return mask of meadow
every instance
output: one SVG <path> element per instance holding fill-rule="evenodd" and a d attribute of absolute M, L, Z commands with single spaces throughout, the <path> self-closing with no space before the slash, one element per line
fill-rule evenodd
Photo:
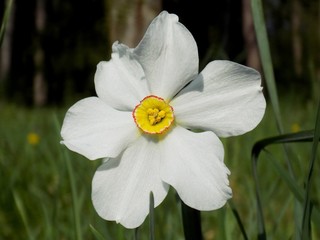
<path fill-rule="evenodd" d="M 63 108 L 28 108 L 1 102 L 0 135 L 0 186 L 2 190 L 0 200 L 0 239 L 103 239 L 135 239 L 149 239 L 149 231 L 148 218 L 138 230 L 128 230 L 115 223 L 102 220 L 95 211 L 91 202 L 91 182 L 95 169 L 100 165 L 99 161 L 90 161 L 79 155 L 71 152 L 61 145 L 60 129 L 67 107 Z M 267 137 L 278 135 L 273 112 L 269 103 L 265 116 L 260 125 L 253 131 L 241 136 L 223 139 L 225 150 L 225 162 L 231 171 L 230 181 L 233 191 L 232 201 L 220 210 L 201 213 L 203 234 L 205 239 L 241 239 L 242 234 L 232 209 L 236 209 L 248 238 L 256 239 L 258 230 L 255 188 L 251 160 L 251 151 L 255 142 Z M 287 170 L 282 146 L 276 145 L 267 148 L 268 152 L 261 154 L 258 167 L 259 186 L 264 214 L 267 236 L 271 239 L 296 239 L 301 223 L 302 203 L 297 200 L 287 183 L 281 169 Z M 280 104 L 286 133 L 314 129 L 317 104 L 313 99 L 304 100 L 298 99 L 293 94 L 280 97 Z M 180 203 L 172 187 L 167 198 L 154 212 L 155 230 L 154 235 L 155 239 L 184 239 Z M 290 161 L 291 161 L 296 183 L 302 188 L 308 172 L 312 143 L 288 143 Z M 313 212 L 319 211 L 320 187 L 319 171 L 320 163 L 316 160 L 312 181 L 311 198 L 315 204 Z M 319 222 L 311 220 L 313 239 L 320 239 Z"/>
<path fill-rule="evenodd" d="M 257 40 L 259 48 L 267 107 L 263 120 L 254 130 L 241 136 L 222 139 L 225 151 L 225 162 L 231 173 L 229 178 L 234 197 L 221 209 L 208 212 L 201 212 L 202 232 L 205 240 L 220 239 L 224 240 L 243 239 L 320 239 L 320 161 L 320 154 L 317 148 L 320 137 L 319 88 L 316 61 L 313 55 L 318 53 L 314 49 L 307 57 L 308 73 L 307 80 L 311 82 L 311 88 L 302 90 L 296 85 L 277 91 L 267 34 L 262 11 L 261 1 L 251 1 Z M 126 229 L 118 224 L 101 219 L 94 210 L 91 199 L 91 183 L 95 170 L 100 164 L 100 160 L 90 161 L 61 145 L 60 129 L 67 109 L 77 100 L 75 96 L 62 107 L 26 107 L 0 98 L 0 240 L 10 239 L 81 240 L 102 239 L 111 240 L 120 239 L 136 240 L 157 239 L 165 240 L 194 239 L 184 235 L 183 218 L 181 211 L 181 202 L 172 187 L 167 197 L 152 213 L 138 229 Z M 260 154 L 256 163 L 252 159 L 253 146 L 260 140 L 286 133 L 295 139 L 305 136 L 304 130 L 314 130 L 306 141 L 291 143 L 288 136 L 280 138 L 287 144 L 270 144 Z M 0 46 L 4 35 L 5 20 L 0 31 Z M 275 143 L 275 139 L 269 139 L 263 143 Z M 4 20 L 8 18 L 5 13 Z"/>

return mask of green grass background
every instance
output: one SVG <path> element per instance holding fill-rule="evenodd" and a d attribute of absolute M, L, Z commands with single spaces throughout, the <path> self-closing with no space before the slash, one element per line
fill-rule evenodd
<path fill-rule="evenodd" d="M 137 234 L 134 230 L 128 230 L 115 223 L 102 220 L 96 213 L 91 202 L 91 182 L 95 169 L 100 165 L 99 161 L 90 161 L 79 155 L 71 152 L 59 143 L 61 139 L 59 131 L 67 108 L 49 108 L 29 109 L 10 104 L 0 103 L 1 114 L 0 123 L 0 185 L 1 189 L 0 202 L 0 239 L 96 239 L 92 227 L 103 235 L 105 239 L 134 239 L 136 235 L 140 239 L 148 239 L 149 233 L 148 220 L 140 227 Z M 222 139 L 225 147 L 225 162 L 231 171 L 230 181 L 233 191 L 233 202 L 239 213 L 249 239 L 256 239 L 257 231 L 257 216 L 254 187 L 251 163 L 251 148 L 256 141 L 271 136 L 278 135 L 273 114 L 269 104 L 264 119 L 258 127 L 253 131 L 241 136 Z M 267 232 L 270 239 L 294 239 L 296 228 L 295 221 L 301 221 L 297 215 L 297 205 L 294 197 L 274 166 L 270 162 L 271 155 L 262 153 L 258 168 L 260 187 Z M 155 209 L 155 239 L 184 239 L 181 219 L 180 204 L 172 187 L 168 196 L 160 206 Z M 302 130 L 313 129 L 317 105 L 315 101 L 298 99 L 292 94 L 280 98 L 280 106 L 282 110 L 285 132 L 292 132 L 292 126 L 297 123 Z M 202 212 L 202 226 L 205 239 L 238 239 L 241 235 L 240 230 L 228 204 L 218 211 Z M 311 152 L 312 143 L 289 144 L 292 151 L 290 156 L 297 181 L 302 188 L 307 171 Z M 319 205 L 320 194 L 319 161 L 315 163 L 311 198 Z M 272 146 L 267 148 L 276 160 L 285 168 L 282 146 Z M 37 145 L 28 144 L 27 135 L 32 132 L 37 133 L 41 138 Z M 314 239 L 320 239 L 320 227 L 313 223 L 312 232 Z M 72 188 L 70 182 L 70 169 L 72 179 L 74 183 L 76 192 L 72 193 Z"/>
<path fill-rule="evenodd" d="M 91 203 L 91 182 L 95 169 L 100 165 L 99 161 L 88 161 L 83 157 L 68 150 L 60 143 L 60 128 L 67 108 L 27 108 L 0 101 L 0 239 L 62 239 L 86 239 L 149 239 L 149 231 L 148 218 L 138 230 L 128 230 L 113 222 L 105 221 L 98 216 Z M 314 98 L 319 94 L 319 82 L 313 79 L 315 88 L 310 90 L 310 97 L 307 99 L 298 94 L 282 91 L 278 98 L 262 11 L 261 2 L 252 0 L 254 19 L 266 84 L 265 90 L 268 90 L 268 105 L 264 119 L 256 129 L 242 136 L 234 137 L 222 140 L 225 147 L 225 161 L 231 172 L 230 181 L 233 191 L 232 203 L 238 212 L 249 239 L 257 239 L 258 229 L 255 187 L 251 163 L 251 149 L 256 141 L 279 134 L 279 132 L 290 133 L 298 127 L 302 130 L 314 129 L 317 107 L 317 102 Z M 291 191 L 284 179 L 288 174 L 283 146 L 268 146 L 268 153 L 262 153 L 259 159 L 258 171 L 259 189 L 268 239 L 300 239 L 303 210 L 303 203 L 299 202 Z M 166 199 L 155 211 L 155 239 L 170 239 L 175 240 L 184 239 L 179 199 L 172 188 Z M 241 239 L 240 229 L 229 204 L 219 210 L 201 213 L 204 239 Z M 309 162 L 312 157 L 312 142 L 288 144 L 287 158 L 292 163 L 293 177 L 291 181 L 303 190 L 309 169 Z M 313 212 L 319 211 L 320 189 L 320 180 L 319 175 L 320 167 L 318 150 L 311 181 L 310 198 L 314 205 Z M 311 234 L 313 239 L 320 239 L 320 223 L 311 218 Z M 28 133 L 37 133 L 41 140 L 35 146 L 27 142 Z M 4 36 L 1 30 L 0 39 Z"/>

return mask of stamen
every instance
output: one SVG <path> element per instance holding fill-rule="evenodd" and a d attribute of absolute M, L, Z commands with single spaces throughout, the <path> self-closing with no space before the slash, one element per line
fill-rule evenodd
<path fill-rule="evenodd" d="M 156 96 L 150 95 L 152 96 L 148 96 L 141 101 L 139 105 L 137 105 L 133 112 L 133 117 L 137 125 L 140 129 L 146 133 L 153 134 L 158 134 L 163 132 L 169 128 L 174 120 L 173 110 L 171 106 L 165 102 L 162 98 Z"/>

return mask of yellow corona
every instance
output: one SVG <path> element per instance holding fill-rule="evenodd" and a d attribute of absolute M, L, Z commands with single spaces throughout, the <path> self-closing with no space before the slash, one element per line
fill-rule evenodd
<path fill-rule="evenodd" d="M 173 109 L 165 100 L 157 96 L 151 95 L 144 98 L 135 108 L 132 115 L 137 126 L 144 132 L 148 134 L 160 134 L 164 132 L 169 129 L 172 124 L 174 120 L 174 116 Z"/>

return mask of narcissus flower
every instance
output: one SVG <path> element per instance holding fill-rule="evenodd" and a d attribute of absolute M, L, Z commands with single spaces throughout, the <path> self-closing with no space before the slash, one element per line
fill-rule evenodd
<path fill-rule="evenodd" d="M 193 208 L 200 210 L 212 210 L 222 207 L 232 195 L 228 179 L 229 171 L 223 162 L 224 156 L 223 146 L 218 137 L 226 137 L 242 134 L 253 129 L 263 117 L 266 105 L 261 86 L 261 78 L 258 72 L 250 68 L 228 61 L 212 61 L 198 75 L 198 52 L 196 43 L 190 32 L 179 22 L 176 15 L 163 12 L 153 20 L 140 43 L 133 49 L 117 42 L 113 43 L 110 61 L 98 63 L 95 79 L 96 97 L 86 98 L 76 103 L 68 110 L 63 123 L 61 134 L 65 145 L 71 150 L 81 154 L 91 160 L 103 158 L 103 162 L 94 175 L 92 186 L 92 198 L 95 209 L 102 218 L 116 221 L 129 229 L 141 225 L 148 213 L 149 195 L 153 191 L 155 207 L 159 205 L 167 195 L 170 185 L 174 188 L 184 203 Z"/>

